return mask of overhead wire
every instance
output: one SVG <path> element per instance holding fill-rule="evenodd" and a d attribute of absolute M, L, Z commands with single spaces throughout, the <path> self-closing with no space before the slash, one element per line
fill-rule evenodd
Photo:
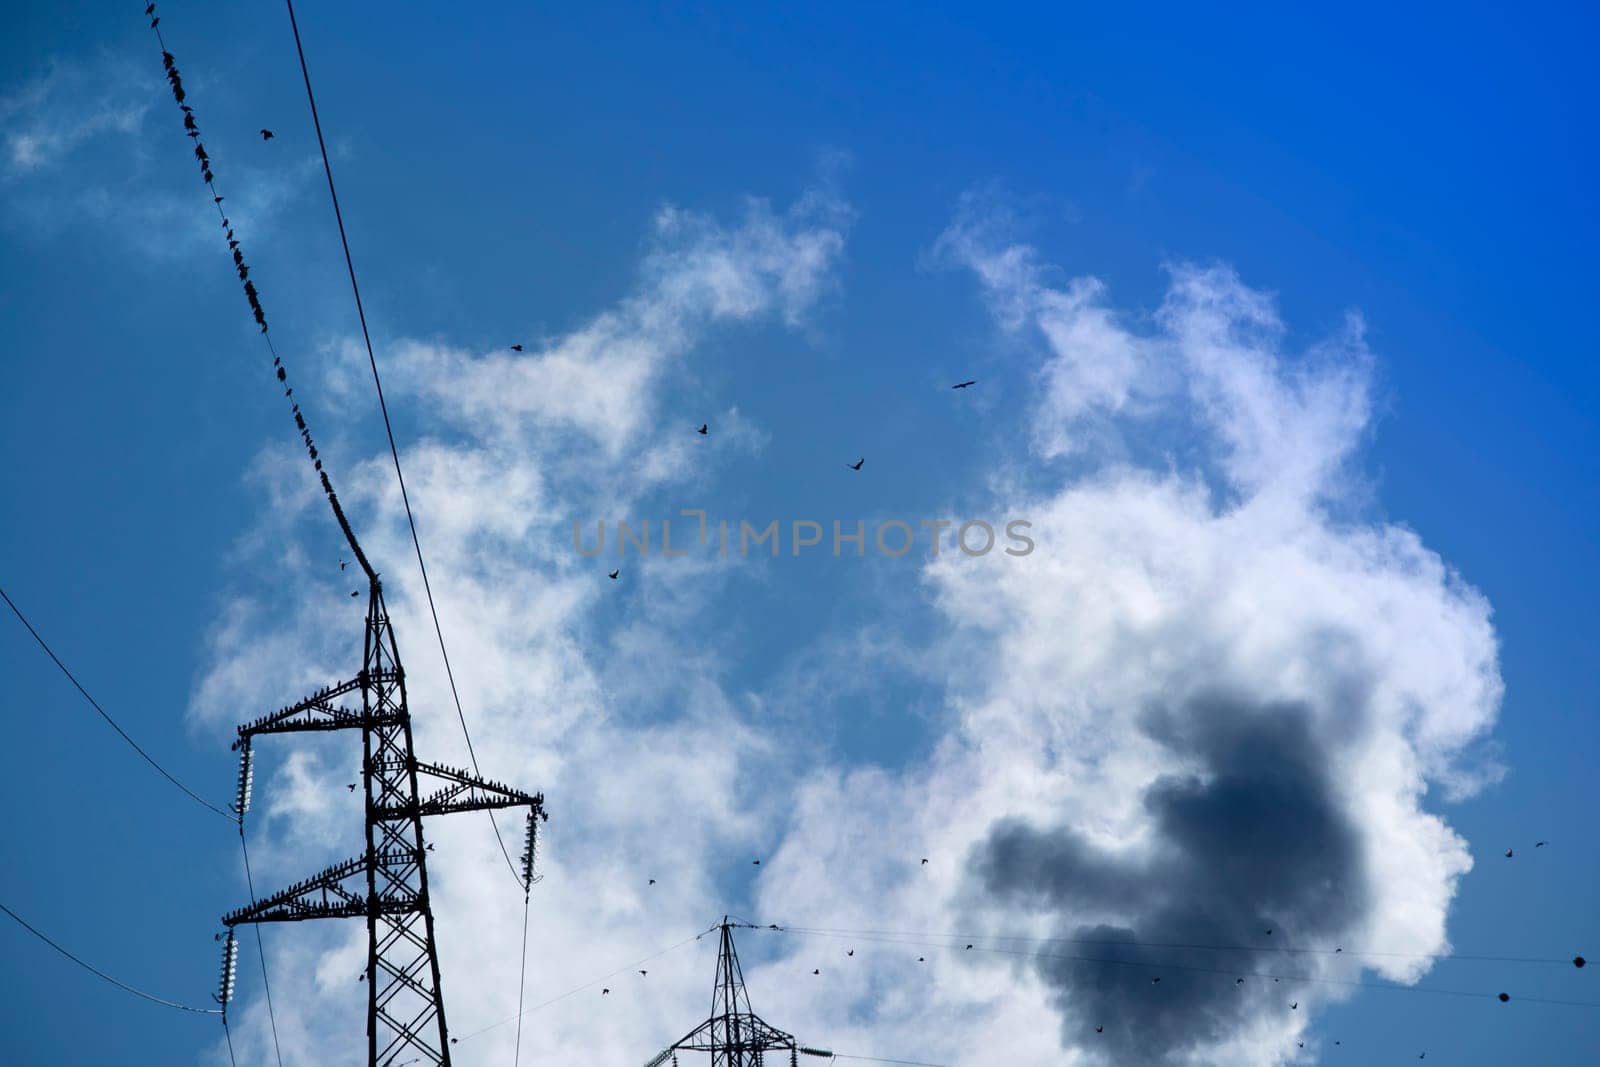
<path fill-rule="evenodd" d="M 317 139 L 365 346 L 412 541 L 449 686 L 474 772 L 481 773 L 447 650 L 403 473 L 394 431 L 388 410 L 364 309 L 323 132 L 292 0 L 286 0 L 287 7 Z M 492 812 L 487 812 L 503 857 L 514 877 L 519 877 Z"/>
<path fill-rule="evenodd" d="M 144 749 L 100 704 L 87 690 L 41 635 L 1 586 L 0 596 L 37 643 L 97 713 L 140 757 L 173 785 L 202 806 L 219 815 L 232 821 L 233 815 L 205 799 L 172 774 Z"/>
<path fill-rule="evenodd" d="M 275 377 L 282 386 L 307 453 L 319 478 L 324 494 L 354 556 L 371 582 L 376 583 L 377 575 L 361 547 L 343 510 L 300 407 L 293 397 L 293 388 L 288 385 L 287 370 L 273 342 L 256 286 L 249 278 L 250 269 L 222 205 L 224 198 L 217 191 L 209 155 L 200 140 L 200 131 L 192 108 L 185 104 L 186 94 L 175 58 L 166 45 L 157 16 L 150 23 L 162 52 L 163 65 L 175 100 L 184 114 L 185 131 L 196 142 L 195 155 L 200 165 L 202 179 L 211 194 L 243 288 L 273 363 Z M 282 1059 L 262 937 L 258 926 L 255 931 L 276 1057 L 281 1067 Z M 243 810 L 226 816 L 236 821 L 252 903 L 255 899 L 243 824 Z M 231 1058 L 233 1050 L 225 1010 L 222 1015 Z M 145 11 L 151 15 L 156 8 L 153 3 Z"/>
<path fill-rule="evenodd" d="M 1407 959 L 1570 965 L 1571 958 L 1468 954 L 1464 953 L 1415 953 L 1359 949 L 1302 947 L 1278 944 L 1247 945 L 1243 944 L 1166 942 L 1126 939 L 1075 938 L 961 933 L 894 931 L 870 931 L 792 926 L 783 926 L 782 929 L 799 933 L 860 938 L 930 938 L 961 942 L 996 941 L 1035 944 L 1067 944 L 1097 946 L 1206 951 L 1244 951 L 1248 952 Z"/>
<path fill-rule="evenodd" d="M 619 974 L 636 969 L 640 965 L 661 957 L 704 937 L 709 933 L 717 929 L 720 924 L 715 924 L 682 940 L 572 988 L 554 997 L 522 1010 L 516 1015 L 507 1017 L 457 1038 L 457 1043 L 464 1042 L 519 1019 L 523 1016 L 545 1008 L 601 983 Z"/>
<path fill-rule="evenodd" d="M 1140 968 L 1147 970 L 1208 974 L 1229 977 L 1323 984 L 1348 988 L 1385 990 L 1495 1000 L 1499 997 L 1498 993 L 1451 989 L 1441 987 L 1367 981 L 1301 974 L 1282 974 L 1233 968 L 1210 967 L 1164 961 L 1121 959 L 981 946 L 974 943 L 972 951 L 1035 959 Z M 941 942 L 894 939 L 858 932 L 833 933 L 776 925 L 754 927 L 773 932 L 822 937 L 837 940 L 858 940 L 881 944 L 958 952 L 967 950 L 958 946 Z M 1571 1007 L 1600 1008 L 1600 1002 L 1571 1000 L 1518 994 L 1512 1000 Z"/>
<path fill-rule="evenodd" d="M 219 1015 L 223 1012 L 217 1009 L 195 1007 L 160 997 L 135 987 L 112 976 L 73 953 L 29 923 L 5 904 L 0 902 L 0 910 L 38 939 L 82 968 L 124 991 L 142 999 L 159 1005 L 194 1014 Z"/>

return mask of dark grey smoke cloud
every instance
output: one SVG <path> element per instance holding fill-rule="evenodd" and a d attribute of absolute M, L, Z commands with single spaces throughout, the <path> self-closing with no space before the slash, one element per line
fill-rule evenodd
<path fill-rule="evenodd" d="M 1055 944 L 1032 960 L 1061 1016 L 1063 1046 L 1099 1051 L 1107 1063 L 1169 1064 L 1227 1039 L 1255 1016 L 1288 1011 L 1314 958 L 1272 950 L 1274 945 L 1333 948 L 1361 918 L 1369 902 L 1359 834 L 1329 776 L 1329 753 L 1338 739 L 1320 733 L 1312 713 L 1301 705 L 1257 704 L 1237 696 L 1210 694 L 1175 711 L 1148 715 L 1144 730 L 1195 768 L 1191 774 L 1158 778 L 1142 798 L 1155 832 L 1134 858 L 1100 849 L 1067 828 L 1038 828 L 1016 819 L 1000 819 L 974 851 L 973 875 L 988 909 L 1054 913 L 1058 938 L 1147 944 Z M 1246 950 L 1155 949 L 1147 943 L 1255 946 Z M 1282 983 L 1252 976 L 1239 986 L 1233 975 L 1252 972 L 1285 976 Z M 1161 963 L 1207 970 L 1163 970 Z M 1116 923 L 1084 920 L 1116 915 Z"/>

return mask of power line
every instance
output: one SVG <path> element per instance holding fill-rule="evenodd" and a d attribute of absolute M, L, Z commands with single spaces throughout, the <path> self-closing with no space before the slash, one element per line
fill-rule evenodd
<path fill-rule="evenodd" d="M 282 1059 L 269 980 L 267 963 L 261 931 L 259 924 L 253 924 L 258 948 L 258 953 L 276 1058 L 280 1067 L 282 1067 Z M 243 814 L 241 810 L 238 824 L 240 845 L 243 857 L 248 889 L 252 905 L 256 900 L 251 869 L 245 835 Z"/>
<path fill-rule="evenodd" d="M 475 774 L 481 774 L 449 658 L 436 607 L 404 478 L 395 437 L 382 388 L 352 257 L 324 138 L 292 1 L 286 0 L 287 7 L 314 126 L 357 310 L 360 325 L 394 466 L 431 616 L 452 696 Z M 504 858 L 514 877 L 518 874 L 491 812 L 489 817 Z"/>
<path fill-rule="evenodd" d="M 1429 986 L 1367 981 L 1300 974 L 1292 975 L 1156 961 L 1107 958 L 980 946 L 974 943 L 973 951 L 1028 958 L 1141 968 L 1148 970 L 1182 972 L 1278 981 L 1314 983 L 1361 989 L 1373 989 L 1496 1000 L 1500 994 Z M 898 940 L 861 933 L 808 931 L 804 928 L 768 926 L 757 928 L 775 932 L 824 937 L 832 939 L 854 939 L 891 945 L 937 949 L 948 951 L 966 951 L 950 944 L 909 940 Z M 1534 996 L 1518 995 L 1515 1000 L 1559 1006 L 1600 1008 L 1600 1003 Z"/>
<path fill-rule="evenodd" d="M 955 933 L 891 931 L 872 931 L 784 926 L 781 930 L 826 936 L 873 938 L 933 938 L 962 942 L 995 941 L 1032 944 L 1058 944 L 1205 951 L 1243 951 L 1247 952 L 1385 958 L 1570 965 L 1570 958 L 1488 955 L 1456 953 L 1414 953 L 1336 948 L 1328 949 L 1269 944 L 1265 945 L 1160 942 L 1131 939 L 1103 939 Z M 923 944 L 916 940 L 902 943 Z"/>
<path fill-rule="evenodd" d="M 73 673 L 57 655 L 8 595 L 0 587 L 0 596 L 34 639 L 60 670 L 94 709 L 139 756 L 171 783 L 196 802 L 215 813 L 232 821 L 235 816 L 207 801 L 168 771 L 137 743 L 82 685 Z"/>
<path fill-rule="evenodd" d="M 23 919 L 2 902 L 0 910 L 29 932 L 63 956 L 107 982 L 133 995 L 156 1004 L 195 1014 L 218 1015 L 224 1014 L 220 1009 L 197 1008 L 153 995 L 119 980 L 92 965 L 68 950 Z"/>
<path fill-rule="evenodd" d="M 714 925 L 680 941 L 570 989 L 545 1001 L 522 1010 L 516 1015 L 508 1017 L 455 1039 L 457 1043 L 464 1042 L 511 1022 L 519 1020 L 522 1016 L 542 1009 L 601 983 L 619 974 L 636 969 L 641 964 L 649 962 L 697 940 L 719 927 Z"/>

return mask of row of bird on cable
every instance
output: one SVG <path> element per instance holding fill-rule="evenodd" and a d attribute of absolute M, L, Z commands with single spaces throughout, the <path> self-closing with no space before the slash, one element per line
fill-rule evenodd
<path fill-rule="evenodd" d="M 200 138 L 200 133 L 193 108 L 185 103 L 186 95 L 174 57 L 162 43 L 162 57 L 164 68 L 175 99 L 184 116 L 185 132 L 196 141 L 194 155 L 200 166 L 202 178 L 212 193 L 243 290 L 262 335 L 268 334 L 268 325 L 256 286 L 249 278 L 249 270 L 229 218 L 221 207 L 224 198 L 216 192 L 210 158 Z M 284 386 L 284 396 L 289 399 L 297 428 L 320 479 L 321 486 L 336 514 L 342 516 L 342 510 L 299 406 L 293 399 L 293 389 L 287 386 L 285 368 L 274 350 L 273 363 L 278 381 Z M 146 7 L 146 14 L 152 16 L 151 26 L 160 38 L 159 17 L 154 15 L 156 4 L 152 3 Z M 263 139 L 271 139 L 271 131 L 262 130 Z"/>

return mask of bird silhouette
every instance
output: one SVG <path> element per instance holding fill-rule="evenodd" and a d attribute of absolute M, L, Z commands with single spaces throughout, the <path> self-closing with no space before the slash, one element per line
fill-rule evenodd
<path fill-rule="evenodd" d="M 263 141 L 271 140 L 274 136 L 274 132 L 269 129 L 263 128 L 259 131 Z"/>
<path fill-rule="evenodd" d="M 215 203 L 220 204 L 225 198 L 219 195 L 213 197 Z"/>
<path fill-rule="evenodd" d="M 927 865 L 930 861 L 926 858 L 921 858 L 921 865 Z"/>
<path fill-rule="evenodd" d="M 350 596 L 354 598 L 359 596 L 359 591 L 351 591 Z"/>
<path fill-rule="evenodd" d="M 965 950 L 969 950 L 973 949 L 974 945 L 969 943 L 965 946 Z"/>
<path fill-rule="evenodd" d="M 1502 991 L 1498 996 L 1500 1002 L 1504 1003 L 1508 1002 L 1510 998 L 1508 994 Z"/>
<path fill-rule="evenodd" d="M 700 436 L 708 435 L 708 424 L 702 424 L 696 431 Z"/>
<path fill-rule="evenodd" d="M 145 10 L 145 15 L 152 15 L 155 9 L 155 3 L 150 3 Z"/>
<path fill-rule="evenodd" d="M 1292 1002 L 1291 1005 L 1291 1010 L 1297 1010 L 1298 1006 L 1298 1002 Z"/>
<path fill-rule="evenodd" d="M 339 563 L 340 569 L 342 572 L 346 569 L 349 562 L 341 559 Z"/>
<path fill-rule="evenodd" d="M 432 853 L 434 850 L 434 843 L 427 843 L 425 847 L 425 851 Z"/>
<path fill-rule="evenodd" d="M 602 995 L 607 995 L 611 992 L 609 988 L 602 988 Z"/>
<path fill-rule="evenodd" d="M 1575 967 L 1581 969 L 1586 965 L 1586 959 L 1580 955 L 1575 957 L 1572 961 Z"/>
<path fill-rule="evenodd" d="M 853 947 L 847 951 L 847 956 L 853 957 L 854 953 Z"/>
<path fill-rule="evenodd" d="M 647 970 L 641 969 L 638 972 L 642 977 L 647 975 Z"/>
<path fill-rule="evenodd" d="M 524 350 L 524 346 L 520 343 L 511 345 L 510 348 L 512 351 L 521 352 Z"/>
<path fill-rule="evenodd" d="M 976 380 L 968 380 L 961 383 L 953 385 L 951 388 L 954 390 L 962 390 L 976 384 Z"/>
<path fill-rule="evenodd" d="M 1267 928 L 1264 933 L 1269 936 L 1272 935 L 1272 928 Z"/>
<path fill-rule="evenodd" d="M 847 466 L 851 469 L 859 472 L 864 464 L 864 457 L 859 459 L 856 463 Z"/>
<path fill-rule="evenodd" d="M 1534 848 L 1544 847 L 1549 843 L 1543 840 L 1536 842 Z"/>
<path fill-rule="evenodd" d="M 814 969 L 812 973 L 814 974 L 812 975 L 820 975 L 820 969 Z"/>
<path fill-rule="evenodd" d="M 926 962 L 924 957 L 919 956 L 918 961 L 919 963 Z"/>
<path fill-rule="evenodd" d="M 1096 1033 L 1103 1033 L 1103 1025 L 1095 1027 Z"/>
<path fill-rule="evenodd" d="M 655 885 L 657 881 L 653 878 L 648 880 L 648 885 Z"/>
<path fill-rule="evenodd" d="M 761 866 L 761 859 L 756 859 L 752 861 L 752 865 Z"/>
<path fill-rule="evenodd" d="M 620 573 L 620 569 L 612 571 L 608 573 L 608 578 L 616 581 L 619 577 Z"/>
<path fill-rule="evenodd" d="M 1504 854 L 1505 858 L 1513 858 L 1514 853 L 1513 849 L 1508 848 Z"/>
<path fill-rule="evenodd" d="M 357 787 L 357 783 L 348 783 L 347 788 L 350 792 L 354 792 Z"/>
<path fill-rule="evenodd" d="M 1244 979 L 1242 977 L 1236 979 L 1236 985 L 1241 985 L 1244 983 Z"/>
<path fill-rule="evenodd" d="M 1152 984 L 1159 984 L 1161 980 L 1160 976 L 1156 976 L 1151 979 Z"/>

